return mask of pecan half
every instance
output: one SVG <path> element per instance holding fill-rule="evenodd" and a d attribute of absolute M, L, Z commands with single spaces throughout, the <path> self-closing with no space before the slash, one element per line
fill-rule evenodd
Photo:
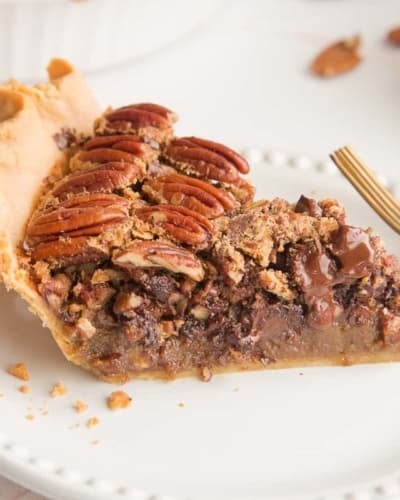
<path fill-rule="evenodd" d="M 141 103 L 122 107 L 106 113 L 103 119 L 98 122 L 97 127 L 97 131 L 101 133 L 104 131 L 112 131 L 124 133 L 135 133 L 140 136 L 146 136 L 158 142 L 164 142 L 172 136 L 172 126 L 177 120 L 177 115 L 169 109 L 159 105 L 151 103 Z"/>
<path fill-rule="evenodd" d="M 393 29 L 387 34 L 387 41 L 392 44 L 396 46 L 400 46 L 400 27 L 397 27 Z"/>
<path fill-rule="evenodd" d="M 62 179 L 54 188 L 52 194 L 56 197 L 62 197 L 70 193 L 79 193 L 84 191 L 89 192 L 108 192 L 126 187 L 143 178 L 144 174 L 144 169 L 139 166 L 132 163 L 118 162 L 105 163 L 83 171 L 77 171 Z"/>
<path fill-rule="evenodd" d="M 227 192 L 204 181 L 183 175 L 175 174 L 171 174 L 151 179 L 142 189 L 158 201 L 166 201 L 174 205 L 183 206 L 200 214 L 208 218 L 215 218 L 220 216 L 227 212 L 231 211 L 238 206 L 235 200 Z"/>
<path fill-rule="evenodd" d="M 29 223 L 26 232 L 27 236 L 31 238 L 47 239 L 54 239 L 66 234 L 70 236 L 91 236 L 99 234 L 109 227 L 126 219 L 128 215 L 128 204 L 126 200 L 120 196 L 109 194 L 85 194 L 65 201 L 61 203 L 54 208 L 35 214 Z"/>
<path fill-rule="evenodd" d="M 203 248 L 209 243 L 214 230 L 212 224 L 204 217 L 198 213 L 184 207 L 180 207 L 173 205 L 162 204 L 158 205 L 144 207 L 137 210 L 136 215 L 144 221 L 152 223 L 156 231 L 159 226 L 164 232 L 178 242 Z"/>
<path fill-rule="evenodd" d="M 89 140 L 84 144 L 83 149 L 78 155 L 77 159 L 83 162 L 89 161 L 90 162 L 103 163 L 116 161 L 135 162 L 139 159 L 146 161 L 154 160 L 158 155 L 154 148 L 142 141 L 139 137 L 132 135 L 112 135 L 108 136 L 99 136 Z"/>
<path fill-rule="evenodd" d="M 361 58 L 359 54 L 359 49 L 361 42 L 360 36 L 354 36 L 354 37 L 334 43 L 323 50 L 314 60 L 311 65 L 310 70 L 315 75 L 323 77 L 331 77 L 336 76 L 351 70 L 357 66 L 361 62 Z"/>
<path fill-rule="evenodd" d="M 49 261 L 54 261 L 57 266 L 62 266 L 76 264 L 82 264 L 88 262 L 94 262 L 102 260 L 108 257 L 107 252 L 103 249 L 89 245 L 88 237 L 83 236 L 79 237 L 70 237 L 41 243 L 34 247 L 30 254 L 32 261 L 40 261 L 44 260 Z"/>
<path fill-rule="evenodd" d="M 175 246 L 171 244 L 158 241 L 147 241 L 135 240 L 126 247 L 120 250 L 114 252 L 112 259 L 114 263 L 124 268 L 139 267 L 157 267 L 166 269 L 174 273 L 181 273 L 186 275 L 195 281 L 201 281 L 204 277 L 204 269 L 199 259 L 192 253 L 184 249 Z"/>
<path fill-rule="evenodd" d="M 246 160 L 237 153 L 224 145 L 207 140 L 193 137 L 174 138 L 165 150 L 164 155 L 174 166 L 188 174 L 207 179 L 230 183 L 235 183 L 239 178 L 239 173 L 247 173 L 249 170 L 249 166 Z"/>

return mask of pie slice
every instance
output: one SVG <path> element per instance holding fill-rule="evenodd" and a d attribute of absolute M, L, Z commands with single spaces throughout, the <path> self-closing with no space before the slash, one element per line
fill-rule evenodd
<path fill-rule="evenodd" d="M 73 69 L 54 78 L 50 67 L 51 84 L 31 91 L 14 83 L 2 89 L 4 117 L 0 127 L 2 155 L 0 168 L 3 209 L 1 223 L 1 272 L 5 285 L 18 291 L 47 325 L 66 357 L 106 381 L 121 382 L 133 377 L 173 378 L 178 375 L 196 374 L 207 381 L 213 372 L 319 364 L 342 364 L 400 360 L 400 269 L 396 258 L 386 253 L 379 238 L 368 231 L 346 224 L 344 208 L 334 199 L 315 200 L 302 196 L 293 204 L 281 199 L 254 201 L 254 187 L 245 180 L 250 165 L 238 153 L 219 143 L 195 137 L 175 137 L 173 128 L 177 115 L 164 107 L 146 102 L 106 111 L 91 124 L 98 110 L 80 77 Z"/>

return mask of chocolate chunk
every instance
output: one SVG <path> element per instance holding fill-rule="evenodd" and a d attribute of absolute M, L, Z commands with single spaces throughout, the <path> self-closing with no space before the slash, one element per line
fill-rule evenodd
<path fill-rule="evenodd" d="M 297 272 L 300 279 L 303 292 L 309 295 L 322 296 L 326 294 L 327 289 L 332 286 L 335 276 L 336 271 L 334 263 L 332 259 L 330 259 L 326 253 L 320 253 L 316 250 L 312 250 L 304 249 L 304 251 L 299 253 L 300 258 L 298 261 Z"/>
<path fill-rule="evenodd" d="M 375 252 L 371 244 L 370 236 L 364 230 L 350 226 L 344 225 L 337 230 L 333 236 L 330 247 L 331 251 L 338 259 L 341 265 L 340 272 L 346 278 L 351 278 L 358 279 L 368 275 L 374 262 Z"/>
<path fill-rule="evenodd" d="M 304 213 L 313 217 L 321 218 L 322 214 L 322 209 L 318 204 L 316 200 L 307 197 L 303 195 L 301 195 L 295 206 L 295 212 L 300 213 Z"/>
<path fill-rule="evenodd" d="M 299 283 L 304 295 L 304 300 L 308 307 L 308 314 L 307 318 L 310 326 L 322 328 L 326 328 L 332 325 L 338 304 L 334 301 L 333 294 L 333 286 L 335 282 L 336 270 L 334 261 L 325 253 L 320 252 L 315 248 L 309 248 L 296 249 L 294 257 L 294 271 L 296 279 Z"/>

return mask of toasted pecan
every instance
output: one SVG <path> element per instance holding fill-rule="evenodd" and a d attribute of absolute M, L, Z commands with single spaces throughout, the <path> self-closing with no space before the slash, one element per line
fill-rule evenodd
<path fill-rule="evenodd" d="M 247 173 L 249 170 L 249 166 L 246 160 L 233 150 L 221 144 L 208 140 L 192 137 L 174 138 L 164 151 L 164 155 L 177 169 L 189 174 L 206 179 L 229 183 L 235 183 L 239 177 L 239 173 Z"/>
<path fill-rule="evenodd" d="M 64 201 L 54 208 L 46 211 L 37 213 L 31 220 L 28 225 L 26 232 L 28 237 L 36 237 L 55 238 L 66 233 L 73 236 L 92 235 L 98 235 L 103 229 L 103 227 L 116 222 L 121 222 L 127 217 L 128 213 L 127 209 L 128 205 L 127 201 L 123 198 L 116 195 L 91 193 L 80 196 Z"/>
<path fill-rule="evenodd" d="M 77 171 L 67 176 L 57 183 L 53 190 L 52 194 L 56 197 L 62 197 L 71 193 L 90 192 L 110 192 L 114 190 L 123 188 L 135 183 L 143 177 L 144 173 L 143 169 L 133 163 L 115 162 L 109 162 L 81 171 Z"/>
<path fill-rule="evenodd" d="M 181 273 L 186 275 L 195 281 L 201 281 L 204 276 L 204 269 L 200 261 L 194 254 L 187 250 L 176 246 L 172 244 L 159 241 L 150 241 L 134 240 L 129 245 L 122 249 L 115 251 L 112 259 L 114 263 L 122 267 L 157 267 L 164 268 L 174 273 Z"/>
<path fill-rule="evenodd" d="M 160 205 L 148 206 L 141 208 L 136 211 L 136 215 L 147 222 L 153 223 L 155 230 L 160 226 L 165 233 L 177 242 L 190 245 L 203 247 L 208 244 L 214 231 L 212 224 L 207 219 L 198 213 L 184 207 L 180 207 L 173 205 L 162 204 Z"/>
<path fill-rule="evenodd" d="M 97 133 L 109 132 L 127 134 L 133 133 L 141 137 L 146 137 L 152 139 L 157 143 L 163 143 L 169 140 L 172 135 L 172 129 L 173 125 L 177 120 L 177 115 L 172 111 L 162 106 L 151 103 L 141 103 L 130 105 L 106 112 L 103 118 L 99 120 L 96 127 Z"/>
<path fill-rule="evenodd" d="M 222 189 L 218 188 L 207 182 L 184 175 L 174 174 L 169 174 L 151 179 L 144 188 L 145 192 L 148 185 L 151 189 L 146 191 L 159 201 L 163 200 L 174 205 L 183 206 L 211 219 L 222 215 L 226 212 L 231 211 L 239 205 L 232 196 Z"/>

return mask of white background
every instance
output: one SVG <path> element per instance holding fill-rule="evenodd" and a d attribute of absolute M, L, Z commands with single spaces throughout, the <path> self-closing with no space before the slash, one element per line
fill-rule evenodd
<path fill-rule="evenodd" d="M 87 76 L 103 107 L 110 104 L 114 106 L 137 101 L 153 101 L 162 103 L 179 112 L 178 133 L 209 137 L 239 148 L 255 146 L 265 149 L 307 154 L 314 158 L 326 159 L 331 151 L 340 146 L 350 143 L 363 158 L 382 175 L 394 181 L 399 181 L 400 143 L 400 50 L 387 46 L 383 36 L 392 25 L 400 24 L 400 0 L 251 0 L 227 2 L 227 6 L 188 36 L 154 54 L 142 58 L 127 66 Z M 308 75 L 309 62 L 319 49 L 333 40 L 357 33 L 362 34 L 364 62 L 354 72 L 332 80 L 321 80 Z M 39 498 L 0 478 L 0 498 L 33 500 Z"/>

